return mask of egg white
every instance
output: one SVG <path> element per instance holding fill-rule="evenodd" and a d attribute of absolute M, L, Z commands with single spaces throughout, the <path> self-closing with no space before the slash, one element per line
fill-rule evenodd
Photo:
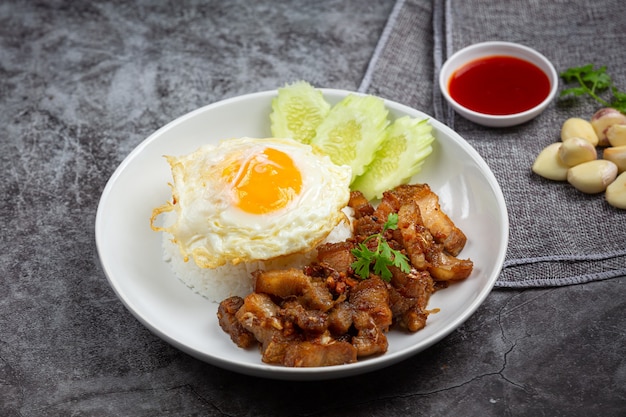
<path fill-rule="evenodd" d="M 172 201 L 154 209 L 151 221 L 153 229 L 170 233 L 185 260 L 192 259 L 200 268 L 215 268 L 229 263 L 235 265 L 239 263 L 270 259 L 282 256 L 311 250 L 326 237 L 345 216 L 342 210 L 349 203 L 351 170 L 348 166 L 336 166 L 328 157 L 317 152 L 312 147 L 290 139 L 268 138 L 239 138 L 221 141 L 217 146 L 205 145 L 190 154 L 178 157 L 166 156 L 172 171 Z M 254 153 L 261 152 L 268 147 L 282 151 L 290 157 L 300 172 L 302 179 L 301 191 L 283 208 L 263 214 L 256 214 L 245 212 L 233 203 L 232 188 L 222 175 L 224 167 Z M 162 212 L 174 211 L 176 215 L 173 224 L 157 226 L 156 219 Z"/>

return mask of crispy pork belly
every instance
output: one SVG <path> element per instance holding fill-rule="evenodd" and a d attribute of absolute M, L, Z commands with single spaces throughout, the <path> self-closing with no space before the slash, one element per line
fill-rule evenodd
<path fill-rule="evenodd" d="M 273 295 L 281 298 L 296 297 L 302 301 L 309 308 L 314 308 L 323 311 L 327 311 L 334 306 L 334 301 L 331 293 L 322 281 L 314 281 L 301 270 L 293 268 L 292 269 L 282 270 L 259 271 L 255 272 L 255 292 Z"/>
<path fill-rule="evenodd" d="M 427 184 L 401 185 L 390 192 L 397 195 L 401 200 L 408 201 L 415 201 L 419 206 L 424 224 L 431 232 L 436 242 L 443 244 L 444 249 L 453 256 L 457 256 L 461 251 L 465 245 L 467 239 L 465 235 L 441 209 L 438 196 L 430 188 Z"/>
<path fill-rule="evenodd" d="M 329 311 L 335 304 L 333 296 L 323 281 L 312 281 L 311 284 L 298 299 L 303 305 L 310 309 L 316 309 L 325 312 Z"/>
<path fill-rule="evenodd" d="M 280 306 L 274 303 L 269 295 L 254 292 L 245 297 L 243 304 L 236 314 L 237 319 L 245 329 L 252 333 L 261 346 L 262 362 L 273 364 L 282 364 L 288 347 L 292 343 L 294 343 L 301 338 L 299 334 L 290 331 L 290 326 L 283 315 Z"/>
<path fill-rule="evenodd" d="M 397 197 L 396 195 L 388 191 L 383 193 L 383 197 L 376 208 L 372 216 L 384 223 L 388 218 L 389 214 L 397 213 L 402 203 Z"/>
<path fill-rule="evenodd" d="M 254 292 L 245 297 L 243 304 L 235 315 L 240 324 L 248 331 L 252 333 L 257 340 L 265 347 L 271 342 L 275 335 L 280 334 L 284 326 L 282 318 L 279 315 L 280 307 L 273 302 L 269 295 Z"/>
<path fill-rule="evenodd" d="M 375 234 L 382 232 L 384 220 L 382 223 L 376 216 L 364 216 L 353 221 L 354 229 L 354 239 L 359 241 L 363 240 L 369 236 Z"/>
<path fill-rule="evenodd" d="M 394 316 L 395 324 L 412 332 L 416 332 L 424 327 L 429 313 L 426 308 L 431 295 L 435 290 L 434 282 L 430 275 L 427 271 L 418 271 L 414 269 L 407 274 L 398 270 L 394 271 L 392 279 L 392 285 L 390 289 L 390 305 Z"/>
<path fill-rule="evenodd" d="M 422 225 L 421 213 L 417 204 L 412 201 L 400 207 L 398 214 L 398 230 L 400 235 L 401 241 L 414 268 L 421 270 L 425 270 L 428 265 L 426 257 L 426 253 L 431 242 L 429 234 Z"/>
<path fill-rule="evenodd" d="M 386 284 L 378 276 L 373 276 L 369 279 L 360 281 L 350 294 L 349 300 L 355 310 L 365 312 L 372 317 L 376 325 L 386 332 L 392 323 L 392 315 L 388 303 L 388 294 Z"/>
<path fill-rule="evenodd" d="M 222 317 L 235 318 L 239 325 L 229 322 L 230 326 L 222 326 L 235 342 L 234 334 L 240 330 L 260 343 L 263 362 L 288 366 L 328 366 L 354 362 L 357 356 L 357 350 L 351 343 L 331 338 L 328 330 L 329 316 L 318 309 L 307 309 L 302 301 L 305 297 L 320 291 L 321 285 L 311 284 L 312 290 L 306 286 L 296 285 L 300 277 L 294 271 L 280 275 L 286 279 L 293 278 L 283 286 L 276 285 L 275 279 L 280 279 L 274 274 L 269 274 L 271 278 L 265 281 L 261 278 L 261 288 L 273 290 L 274 294 L 253 292 L 243 299 L 226 299 L 220 306 Z M 276 304 L 271 296 L 285 297 L 286 301 Z M 295 294 L 291 294 L 285 289 L 294 289 Z M 339 315 L 335 320 L 335 326 L 339 321 Z M 315 299 L 320 294 L 309 297 Z M 352 324 L 350 315 L 348 326 Z M 257 273 L 258 278 L 264 273 Z M 305 275 L 306 280 L 311 280 Z M 294 298 L 299 293 L 303 294 Z"/>
<path fill-rule="evenodd" d="M 465 279 L 470 275 L 473 269 L 473 263 L 470 259 L 465 260 L 449 255 L 442 251 L 437 252 L 433 252 L 431 258 L 429 259 L 430 263 L 428 270 L 434 279 L 440 281 L 456 281 Z"/>
<path fill-rule="evenodd" d="M 237 311 L 243 306 L 244 300 L 240 297 L 234 296 L 224 300 L 219 304 L 217 316 L 219 325 L 225 332 L 229 334 L 233 342 L 242 348 L 247 348 L 255 345 L 257 341 L 252 333 L 245 329 L 237 319 L 236 316 Z"/>
<path fill-rule="evenodd" d="M 354 218 L 358 219 L 365 216 L 370 216 L 374 213 L 374 208 L 368 200 L 364 196 L 360 191 L 351 191 L 350 198 L 348 202 L 348 206 L 354 210 Z"/>
<path fill-rule="evenodd" d="M 302 342 L 300 341 L 287 339 L 281 335 L 277 334 L 268 342 L 264 345 L 261 346 L 262 361 L 269 364 L 284 365 L 286 355 L 288 350 L 293 344 Z"/>
<path fill-rule="evenodd" d="M 391 285 L 401 294 L 406 297 L 419 299 L 421 304 L 425 307 L 430 297 L 435 291 L 434 282 L 430 274 L 426 271 L 419 271 L 414 268 L 411 269 L 409 273 L 405 273 L 394 267 L 392 271 Z"/>
<path fill-rule="evenodd" d="M 354 310 L 352 306 L 349 302 L 342 302 L 335 305 L 335 307 L 330 312 L 328 316 L 328 329 L 335 335 L 344 335 L 349 331 L 353 323 L 353 318 Z"/>
<path fill-rule="evenodd" d="M 348 273 L 351 269 L 351 264 L 354 262 L 355 258 L 351 251 L 354 247 L 354 243 L 347 241 L 332 243 L 326 243 L 317 247 L 317 261 L 322 265 L 330 268 L 340 273 Z"/>
<path fill-rule="evenodd" d="M 389 305 L 389 295 L 386 284 L 379 277 L 373 276 L 369 279 L 363 280 L 351 291 L 349 300 L 354 309 L 353 320 L 353 324 L 358 333 L 352 340 L 352 344 L 357 348 L 357 356 L 362 357 L 386 352 L 388 345 L 387 339 L 384 333 L 388 330 L 392 323 L 393 318 L 393 314 Z"/>
<path fill-rule="evenodd" d="M 315 261 L 301 269 L 254 271 L 255 292 L 244 298 L 232 297 L 222 301 L 218 309 L 219 324 L 237 345 L 244 348 L 258 343 L 264 363 L 295 367 L 328 366 L 354 362 L 359 358 L 384 353 L 388 348 L 387 332 L 394 326 L 414 333 L 423 328 L 431 311 L 427 307 L 431 295 L 451 282 L 467 278 L 473 270 L 473 261 L 455 258 L 465 245 L 466 237 L 441 210 L 438 198 L 427 185 L 405 185 L 386 192 L 375 209 L 359 192 L 351 192 L 349 204 L 355 214 L 353 237 L 343 242 L 322 244 L 317 249 L 317 257 Z M 408 273 L 393 265 L 388 266 L 392 278 L 387 283 L 370 270 L 369 278 L 363 279 L 354 273 L 352 266 L 357 257 L 351 251 L 362 242 L 375 254 L 379 249 L 379 239 L 384 239 L 390 248 L 407 256 L 411 268 Z M 382 230 L 392 212 L 398 215 L 398 228 Z"/>
<path fill-rule="evenodd" d="M 377 326 L 373 317 L 365 311 L 356 311 L 354 315 L 354 326 L 358 331 L 357 335 L 352 338 L 351 343 L 356 348 L 358 357 L 362 357 L 385 353 L 388 348 L 388 341 L 386 336 L 382 329 Z"/>
<path fill-rule="evenodd" d="M 327 314 L 318 310 L 312 309 L 305 309 L 304 306 L 295 300 L 290 300 L 282 303 L 282 313 L 286 319 L 292 322 L 308 335 L 318 335 L 323 333 L 328 329 L 329 319 Z"/>
<path fill-rule="evenodd" d="M 412 332 L 415 332 L 425 327 L 428 313 L 420 304 L 418 299 L 403 296 L 394 288 L 390 288 L 390 305 L 394 318 L 395 323 L 401 328 L 405 329 Z"/>
<path fill-rule="evenodd" d="M 255 280 L 255 292 L 273 295 L 282 298 L 297 295 L 301 295 L 310 284 L 310 278 L 299 269 L 292 268 L 284 270 L 272 270 L 266 271 L 258 270 L 253 273 Z"/>
<path fill-rule="evenodd" d="M 403 244 L 413 266 L 419 270 L 428 270 L 435 280 L 442 281 L 462 280 L 468 277 L 473 269 L 473 261 L 459 259 L 445 252 L 442 244 L 437 243 L 429 228 L 424 225 L 420 207 L 416 203 L 411 201 L 401 206 L 398 213 L 398 226 Z"/>
<path fill-rule="evenodd" d="M 357 350 L 351 343 L 343 341 L 338 341 L 328 338 L 327 343 L 306 341 L 298 343 L 292 343 L 287 347 L 282 365 L 294 367 L 307 367 L 330 366 L 356 362 L 357 358 Z"/>

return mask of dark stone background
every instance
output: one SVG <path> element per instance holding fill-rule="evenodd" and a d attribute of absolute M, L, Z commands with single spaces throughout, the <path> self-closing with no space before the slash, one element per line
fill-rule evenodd
<path fill-rule="evenodd" d="M 624 360 L 624 278 L 566 287 L 522 290 L 494 290 L 473 317 L 443 341 L 400 364 L 362 376 L 323 382 L 282 382 L 239 375 L 195 360 L 150 333 L 125 309 L 108 284 L 96 255 L 94 224 L 98 200 L 106 181 L 125 156 L 154 130 L 189 111 L 224 98 L 275 88 L 303 78 L 318 86 L 357 90 L 394 2 L 359 2 L 355 0 L 230 2 L 212 1 L 3 1 L 0 5 L 0 213 L 3 232 L 0 239 L 0 416 L 206 415 L 251 416 L 296 415 L 495 415 L 619 415 L 625 411 L 626 364 Z"/>

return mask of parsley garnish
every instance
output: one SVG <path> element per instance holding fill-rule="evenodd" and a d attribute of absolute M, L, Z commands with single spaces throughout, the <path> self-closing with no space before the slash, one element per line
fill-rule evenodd
<path fill-rule="evenodd" d="M 406 273 L 410 272 L 410 268 L 407 257 L 399 251 L 392 249 L 384 238 L 383 235 L 386 230 L 393 230 L 397 229 L 398 219 L 398 215 L 392 212 L 383 226 L 382 232 L 372 235 L 368 237 L 354 249 L 350 252 L 358 259 L 350 265 L 357 275 L 364 279 L 369 277 L 371 264 L 374 263 L 372 271 L 386 281 L 390 281 L 392 274 L 387 267 L 393 265 L 399 268 Z M 371 251 L 365 244 L 372 239 L 377 239 L 377 247 L 375 252 Z"/>
<path fill-rule="evenodd" d="M 578 86 L 565 89 L 560 94 L 561 97 L 568 95 L 579 96 L 588 95 L 606 107 L 611 107 L 623 113 L 626 113 L 626 93 L 620 91 L 614 84 L 611 78 L 606 72 L 607 69 L 605 65 L 595 70 L 593 64 L 589 64 L 581 67 L 573 67 L 568 69 L 560 74 L 561 78 L 567 83 L 577 82 Z M 613 97 L 610 101 L 602 98 L 600 94 L 609 89 Z"/>

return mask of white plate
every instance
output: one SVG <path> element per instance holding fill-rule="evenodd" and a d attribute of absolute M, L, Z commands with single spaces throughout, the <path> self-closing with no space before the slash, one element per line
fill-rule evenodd
<path fill-rule="evenodd" d="M 155 334 L 179 349 L 199 359 L 223 368 L 246 374 L 279 379 L 302 380 L 328 379 L 359 374 L 391 365 L 419 352 L 439 341 L 463 323 L 479 306 L 491 291 L 503 264 L 508 242 L 508 217 L 503 195 L 494 176 L 482 158 L 463 138 L 437 120 L 431 119 L 436 140 L 433 152 L 413 182 L 428 183 L 439 196 L 444 209 L 468 237 L 468 242 L 460 257 L 472 259 L 475 265 L 472 275 L 467 279 L 433 295 L 428 308 L 439 308 L 440 312 L 429 316 L 426 328 L 412 335 L 393 330 L 388 334 L 389 348 L 386 354 L 347 365 L 319 368 L 287 368 L 262 363 L 257 349 L 244 350 L 237 347 L 219 327 L 216 316 L 217 305 L 192 292 L 176 278 L 162 259 L 161 236 L 150 229 L 149 220 L 152 209 L 170 198 L 170 169 L 162 155 L 184 155 L 204 144 L 231 137 L 270 137 L 269 117 L 272 99 L 277 91 L 267 91 L 230 99 L 206 106 L 179 118 L 155 132 L 132 151 L 112 175 L 103 192 L 99 205 L 95 224 L 96 242 L 102 266 L 112 287 L 130 312 Z M 423 113 L 397 103 L 385 101 L 391 116 L 430 117 Z M 333 104 L 351 92 L 322 88 L 325 97 Z"/>

